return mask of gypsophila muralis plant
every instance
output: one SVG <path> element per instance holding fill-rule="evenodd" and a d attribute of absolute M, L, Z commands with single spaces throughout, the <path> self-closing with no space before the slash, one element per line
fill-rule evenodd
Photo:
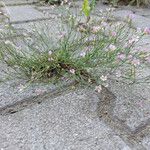
<path fill-rule="evenodd" d="M 142 49 L 135 49 L 136 46 L 141 39 L 145 35 L 150 34 L 150 28 L 145 28 L 144 30 L 140 29 L 132 29 L 130 25 L 132 21 L 130 14 L 126 19 L 128 23 L 118 22 L 111 22 L 109 17 L 107 17 L 104 15 L 109 14 L 113 9 L 107 9 L 106 12 L 101 12 L 104 17 L 100 17 L 99 21 L 92 19 L 91 18 L 86 27 L 81 26 L 78 17 L 70 16 L 65 20 L 68 20 L 67 24 L 64 24 L 64 28 L 58 32 L 56 37 L 50 37 L 53 35 L 49 34 L 49 29 L 47 24 L 45 28 L 38 28 L 34 27 L 31 38 L 25 35 L 23 38 L 24 43 L 27 47 L 18 47 L 14 41 L 5 40 L 1 42 L 0 47 L 0 51 L 1 61 L 7 65 L 15 70 L 16 75 L 28 78 L 31 82 L 36 81 L 48 81 L 52 82 L 61 79 L 71 79 L 83 84 L 94 85 L 96 86 L 96 89 L 99 93 L 101 90 L 101 85 L 108 86 L 107 81 L 111 76 L 124 81 L 128 81 L 135 82 L 137 78 L 136 72 L 140 66 L 149 66 L 150 62 L 150 54 Z M 68 22 L 72 22 L 68 25 Z"/>

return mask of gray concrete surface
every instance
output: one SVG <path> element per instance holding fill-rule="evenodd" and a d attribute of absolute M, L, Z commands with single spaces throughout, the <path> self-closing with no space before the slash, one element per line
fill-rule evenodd
<path fill-rule="evenodd" d="M 149 93 L 150 89 L 150 85 L 138 84 L 139 85 L 128 85 L 115 82 L 110 82 L 111 86 L 110 90 L 115 94 L 116 98 L 115 105 L 113 110 L 113 114 L 115 118 L 116 118 L 128 127 L 131 132 L 137 132 L 144 126 L 148 124 L 149 124 L 150 118 L 150 95 Z"/>
<path fill-rule="evenodd" d="M 8 81 L 0 84 L 0 149 L 3 150 L 45 150 L 109 150 L 150 150 L 150 102 L 150 84 L 127 85 L 123 83 L 119 83 L 111 80 L 107 92 L 103 92 L 98 95 L 92 90 L 79 88 L 74 91 L 70 91 L 70 87 L 68 83 L 63 87 L 56 85 L 45 84 L 41 83 L 34 84 L 27 86 L 24 80 Z M 61 9 L 57 7 L 56 8 L 32 4 L 33 5 L 27 5 L 27 3 L 32 3 L 35 1 L 17 0 L 6 0 L 7 9 L 10 14 L 10 20 L 15 28 L 25 29 L 23 31 L 31 32 L 32 27 L 30 26 L 33 22 L 36 24 L 42 25 L 44 22 L 50 24 L 50 33 L 55 34 L 57 29 L 53 32 L 51 27 L 58 21 L 56 17 L 63 13 Z M 133 27 L 139 27 L 141 28 L 150 27 L 150 9 L 138 9 L 134 7 L 120 7 L 115 10 L 114 15 L 117 20 L 123 21 L 127 15 L 134 13 Z M 142 42 L 142 48 L 149 49 L 150 47 L 150 38 L 148 35 Z M 98 10 L 103 10 L 109 7 L 98 4 L 95 13 L 98 13 Z M 81 1 L 79 1 L 73 6 L 79 10 L 81 5 Z M 150 74 L 149 70 L 145 69 L 138 75 Z M 5 66 L 1 65 L 0 71 Z M 0 73 L 0 77 L 2 77 L 4 73 Z M 76 9 L 71 8 L 74 13 Z M 5 11 L 4 7 L 1 8 L 4 12 Z M 94 13 L 93 16 L 98 17 Z"/>
<path fill-rule="evenodd" d="M 9 150 L 13 149 L 18 150 L 29 150 L 27 149 L 36 150 L 84 150 L 131 150 L 131 148 L 117 135 L 112 131 L 110 127 L 106 125 L 103 121 L 99 119 L 96 113 L 97 105 L 99 98 L 91 91 L 79 89 L 71 92 L 66 92 L 54 99 L 49 98 L 40 104 L 35 104 L 32 108 L 27 108 L 23 110 L 11 115 L 1 116 L 0 119 L 1 124 L 0 125 L 0 147 L 5 150 Z"/>
<path fill-rule="evenodd" d="M 8 15 L 10 19 L 10 22 L 14 23 L 23 22 L 35 20 L 41 19 L 45 18 L 44 14 L 43 14 L 35 9 L 34 6 L 28 5 L 23 5 L 21 6 L 8 6 L 5 8 L 2 8 L 2 9 L 4 12 L 6 8 L 6 10 Z"/>
<path fill-rule="evenodd" d="M 38 0 L 2 0 L 0 1 L 6 3 L 4 4 L 8 6 L 9 4 L 9 6 L 12 5 L 19 5 L 30 4 L 40 1 Z"/>
<path fill-rule="evenodd" d="M 1 113 L 6 107 L 6 112 L 7 110 L 7 106 L 11 107 L 12 106 L 21 102 L 28 101 L 32 103 L 32 99 L 36 99 L 39 96 L 45 95 L 47 93 L 51 93 L 52 96 L 54 94 L 52 93 L 57 93 L 61 91 L 62 91 L 62 87 L 63 89 L 67 88 L 74 83 L 70 81 L 67 82 L 63 81 L 62 80 L 59 84 L 43 83 L 29 83 L 25 80 L 20 80 L 14 79 L 13 81 L 11 80 L 6 81 L 8 82 L 0 83 L 0 109 Z"/>

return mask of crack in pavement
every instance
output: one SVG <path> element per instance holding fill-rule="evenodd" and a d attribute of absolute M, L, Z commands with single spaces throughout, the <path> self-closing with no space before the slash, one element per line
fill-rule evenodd
<path fill-rule="evenodd" d="M 145 136 L 147 130 L 149 130 L 148 124 L 142 128 L 138 128 L 138 132 L 132 132 L 124 123 L 117 119 L 112 115 L 113 109 L 115 105 L 115 100 L 116 98 L 114 94 L 104 87 L 103 86 L 102 94 L 101 92 L 102 99 L 99 103 L 98 106 L 97 111 L 99 118 L 104 120 L 106 124 L 108 124 L 122 139 L 127 142 L 127 143 L 130 147 L 135 148 L 136 146 L 136 150 L 146 150 L 145 147 L 140 144 L 141 140 L 141 138 Z"/>

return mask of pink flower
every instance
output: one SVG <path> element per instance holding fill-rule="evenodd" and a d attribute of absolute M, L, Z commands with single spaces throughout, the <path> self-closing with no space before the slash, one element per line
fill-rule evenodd
<path fill-rule="evenodd" d="M 144 34 L 148 34 L 149 36 L 150 32 L 150 28 L 146 27 L 144 30 Z"/>
<path fill-rule="evenodd" d="M 133 38 L 132 40 L 131 38 L 128 42 L 130 43 L 128 44 L 133 44 L 134 42 Z"/>
<path fill-rule="evenodd" d="M 93 34 L 94 33 L 98 33 L 96 32 L 100 31 L 101 27 L 99 26 L 94 26 L 92 29 Z"/>
<path fill-rule="evenodd" d="M 47 90 L 41 89 L 36 89 L 35 92 L 37 95 L 43 95 L 46 91 Z"/>
<path fill-rule="evenodd" d="M 101 24 L 103 27 L 107 27 L 108 25 L 109 24 L 104 21 L 102 21 Z"/>
<path fill-rule="evenodd" d="M 64 32 L 60 32 L 59 37 L 61 39 L 65 37 L 66 33 Z"/>
<path fill-rule="evenodd" d="M 111 35 L 114 37 L 116 37 L 117 33 L 113 31 L 112 30 Z"/>
<path fill-rule="evenodd" d="M 126 56 L 125 54 L 119 54 L 117 57 L 118 59 L 123 60 L 127 57 Z"/>
<path fill-rule="evenodd" d="M 116 50 L 116 46 L 111 44 L 109 45 L 109 49 L 112 51 Z"/>
<path fill-rule="evenodd" d="M 69 71 L 70 73 L 75 74 L 75 69 L 70 69 Z"/>
<path fill-rule="evenodd" d="M 124 43 L 126 44 L 122 47 L 124 48 L 128 48 L 129 46 L 129 44 L 128 43 Z"/>
<path fill-rule="evenodd" d="M 144 107 L 144 103 L 145 102 L 141 101 L 137 104 L 139 107 Z"/>
<path fill-rule="evenodd" d="M 130 14 L 128 14 L 127 17 L 127 21 L 132 21 L 135 17 L 136 16 L 132 13 Z"/>
<path fill-rule="evenodd" d="M 140 60 L 135 58 L 135 59 L 132 60 L 132 64 L 135 66 L 141 65 L 140 64 Z"/>
<path fill-rule="evenodd" d="M 130 60 L 134 57 L 132 55 L 128 55 L 128 57 L 126 57 Z"/>

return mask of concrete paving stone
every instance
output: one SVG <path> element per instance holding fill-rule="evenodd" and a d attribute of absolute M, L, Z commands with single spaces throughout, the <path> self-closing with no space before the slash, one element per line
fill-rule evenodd
<path fill-rule="evenodd" d="M 126 20 L 127 16 L 132 15 L 133 15 L 132 23 L 135 28 L 142 28 L 142 29 L 146 27 L 150 27 L 150 19 L 139 15 L 133 14 L 133 12 L 129 10 L 120 10 L 116 11 L 113 13 L 114 17 L 120 20 Z"/>
<path fill-rule="evenodd" d="M 142 7 L 138 8 L 134 6 L 120 6 L 119 9 L 131 10 L 132 12 L 138 15 L 148 17 L 149 19 L 150 15 L 150 9 L 148 8 L 140 8 Z"/>
<path fill-rule="evenodd" d="M 62 27 L 59 19 L 53 19 L 49 20 L 36 22 L 34 22 L 19 24 L 15 24 L 14 26 L 18 31 L 18 29 L 24 31 L 24 34 L 27 35 L 26 41 L 31 39 L 31 41 L 35 47 L 41 51 L 48 51 L 52 48 L 56 47 L 58 45 L 58 41 L 60 38 L 61 33 L 67 33 L 67 31 L 64 24 L 64 27 Z M 31 35 L 30 38 L 28 39 L 28 35 Z M 42 37 L 44 38 L 41 38 Z"/>
<path fill-rule="evenodd" d="M 27 4 L 31 4 L 37 2 L 39 2 L 39 0 L 2 0 L 2 2 L 4 2 L 6 6 L 9 5 L 14 5 Z"/>
<path fill-rule="evenodd" d="M 22 80 L 18 80 L 15 78 L 17 80 L 12 81 L 12 80 L 0 84 L 0 108 L 5 107 L 8 105 L 12 105 L 17 102 L 19 102 L 25 99 L 28 99 L 37 95 L 36 91 L 40 90 L 45 93 L 46 92 L 50 92 L 56 90 L 54 89 L 59 89 L 59 85 L 61 88 L 61 85 L 46 84 L 42 83 L 33 84 L 29 85 L 25 83 L 27 81 Z M 34 27 L 36 26 L 36 30 L 35 28 L 33 28 L 33 23 L 21 24 L 14 25 L 15 28 L 17 28 L 17 31 L 22 32 L 23 36 L 25 33 L 27 38 L 29 40 L 32 38 L 29 38 L 29 32 L 32 32 L 30 31 L 35 30 L 35 32 L 36 34 L 36 31 L 37 27 L 40 35 L 42 33 L 40 32 L 45 32 L 46 35 L 48 35 L 47 42 L 48 45 L 40 45 L 41 43 L 34 38 L 34 42 L 35 45 L 37 49 L 44 50 L 42 49 L 49 51 L 50 48 L 55 45 L 56 47 L 56 36 L 59 36 L 59 24 L 57 20 L 53 21 L 52 19 L 52 21 L 48 21 L 38 22 L 34 24 Z M 13 39 L 13 41 L 17 47 L 25 50 L 28 50 L 21 37 L 16 37 L 14 38 Z M 0 78 L 1 80 L 5 79 L 5 74 L 2 70 L 5 68 L 6 70 L 6 66 L 4 64 L 0 64 Z M 12 75 L 10 70 L 9 69 L 9 76 L 13 75 L 17 75 L 12 72 Z M 67 84 L 68 86 L 68 83 L 64 81 L 63 84 Z M 36 35 L 34 34 L 34 35 L 35 37 Z M 33 41 L 33 40 L 31 41 L 32 43 Z M 12 40 L 12 39 L 8 39 L 11 40 Z M 26 87 L 27 85 L 27 89 Z"/>
<path fill-rule="evenodd" d="M 28 32 L 31 32 L 36 29 L 32 27 L 35 27 L 33 26 L 41 28 L 43 27 L 43 29 L 45 25 L 51 29 L 50 33 L 52 31 L 54 34 L 55 32 L 53 32 L 55 30 L 53 29 L 57 28 L 57 32 L 58 32 L 58 28 L 60 25 L 60 20 L 56 18 L 58 17 L 55 15 L 51 15 L 51 18 L 53 19 L 48 20 L 44 20 L 32 22 L 25 23 L 13 24 L 13 27 L 17 29 L 24 29 Z"/>
<path fill-rule="evenodd" d="M 113 81 L 112 81 L 108 84 L 110 85 L 110 89 L 114 94 L 116 97 L 116 101 L 114 106 L 112 115 L 116 118 L 128 128 L 130 132 L 136 132 L 140 131 L 140 128 L 147 123 L 150 119 L 150 92 L 149 94 L 150 88 L 150 84 L 126 85 L 126 84 Z"/>
<path fill-rule="evenodd" d="M 97 103 L 101 100 L 90 90 L 77 90 L 73 92 L 66 92 L 54 99 L 51 95 L 53 91 L 61 90 L 63 88 L 59 85 L 36 83 L 27 85 L 25 80 L 18 80 L 10 81 L 12 80 L 0 84 L 0 108 L 1 112 L 8 106 L 16 104 L 19 106 L 21 101 L 27 100 L 31 101 L 41 95 L 48 93 L 50 93 L 47 98 L 43 98 L 43 102 L 40 104 L 35 103 L 34 105 L 27 107 L 22 110 L 16 110 L 16 113 L 12 114 L 2 115 L 0 117 L 0 148 L 6 150 L 26 150 L 30 149 L 41 150 L 47 149 L 48 150 L 85 150 L 128 150 L 132 149 L 117 135 L 112 131 L 111 127 L 108 127 L 101 119 L 100 121 L 97 115 Z M 116 118 L 132 132 L 137 132 L 141 130 L 143 126 L 149 123 L 150 117 L 150 84 L 126 85 L 126 84 L 110 81 L 110 90 L 116 95 L 116 101 L 113 109 L 112 116 Z M 18 22 L 23 22 L 37 20 L 49 17 L 52 17 L 52 20 L 46 21 L 44 22 L 49 24 L 49 34 L 54 37 L 58 31 L 59 25 L 56 27 L 57 20 L 56 16 L 63 12 L 58 8 L 43 6 L 34 6 L 27 5 L 23 6 L 8 6 L 7 8 L 10 15 L 10 21 L 15 23 Z M 150 19 L 144 17 L 137 13 L 133 21 L 133 26 L 144 28 L 150 26 Z M 132 10 L 117 10 L 114 14 L 117 19 L 124 20 L 126 16 L 132 13 Z M 32 23 L 22 23 L 20 24 L 14 24 L 15 28 L 24 29 L 28 32 L 33 31 Z M 150 149 L 149 144 L 149 136 L 146 136 L 143 140 L 143 144 L 146 149 Z M 7 5 L 11 5 L 24 3 L 27 1 L 14 1 L 6 0 Z M 144 73 L 139 71 L 139 75 L 142 76 L 147 75 L 150 71 L 145 69 Z M 36 22 L 34 23 L 37 25 L 43 26 L 44 21 Z M 150 38 L 148 38 L 142 42 L 148 43 Z M 98 7 L 96 10 L 104 9 L 104 7 Z M 2 77 L 3 73 L 0 73 L 0 77 Z M 71 11 L 75 12 L 74 7 Z M 2 63 L 0 70 L 1 71 L 3 65 Z"/>
<path fill-rule="evenodd" d="M 150 149 L 150 134 L 149 134 L 145 136 L 142 141 L 142 145 L 148 150 Z M 150 133 L 150 130 L 149 131 Z"/>
<path fill-rule="evenodd" d="M 149 28 L 150 26 L 150 18 L 148 18 L 138 15 L 134 15 L 133 24 L 134 27 L 138 28 L 142 28 L 143 29 L 147 27 Z"/>
<path fill-rule="evenodd" d="M 149 9 L 143 8 L 145 9 L 137 9 L 135 10 L 135 14 L 149 18 L 150 18 L 150 9 Z"/>
<path fill-rule="evenodd" d="M 34 8 L 36 8 L 36 9 L 44 13 L 45 14 L 49 14 L 47 13 L 52 14 L 57 14 L 57 15 L 61 14 L 64 9 L 65 11 L 66 6 L 56 6 L 58 7 L 52 6 L 38 6 Z"/>
<path fill-rule="evenodd" d="M 22 22 L 36 20 L 46 18 L 42 12 L 40 12 L 34 8 L 34 6 L 29 5 L 26 5 L 22 6 L 7 6 L 7 12 L 9 16 L 10 20 L 10 22 L 14 23 L 18 22 Z M 5 8 L 2 8 L 3 11 L 5 11 Z"/>
<path fill-rule="evenodd" d="M 2 63 L 0 63 L 0 82 L 5 80 L 6 76 L 7 75 L 3 72 L 6 71 L 6 65 Z"/>
<path fill-rule="evenodd" d="M 36 9 L 41 12 L 47 17 L 51 17 L 53 15 L 57 15 L 57 17 L 60 17 L 61 15 L 64 16 L 69 16 L 70 14 L 74 15 L 78 14 L 79 15 L 81 9 L 77 7 L 71 7 L 70 9 L 68 5 L 63 5 L 65 6 L 56 6 L 58 7 L 51 6 L 47 7 L 49 6 L 37 6 Z"/>
<path fill-rule="evenodd" d="M 39 95 L 43 95 L 47 93 L 51 93 L 52 94 L 56 92 L 56 93 L 60 91 L 62 87 L 66 88 L 74 82 L 72 81 L 67 80 L 61 81 L 57 84 L 47 83 L 41 83 L 35 82 L 37 83 L 31 83 L 27 82 L 27 80 L 20 79 L 16 79 L 12 80 L 9 79 L 4 82 L 0 82 L 0 109 L 2 109 L 8 106 L 14 105 L 16 103 L 21 102 L 25 100 L 29 100 L 29 101 L 33 99 L 38 97 Z M 0 75 L 2 75 L 1 73 Z"/>
<path fill-rule="evenodd" d="M 102 121 L 98 118 L 96 110 L 99 99 L 91 90 L 87 89 L 79 89 L 77 90 L 63 93 L 62 95 L 56 98 L 49 98 L 41 103 L 25 109 L 21 111 L 14 114 L 4 116 L 0 116 L 0 148 L 7 150 L 13 150 L 11 149 L 20 150 L 26 150 L 30 149 L 35 150 L 93 150 L 131 150 L 131 148 Z"/>

